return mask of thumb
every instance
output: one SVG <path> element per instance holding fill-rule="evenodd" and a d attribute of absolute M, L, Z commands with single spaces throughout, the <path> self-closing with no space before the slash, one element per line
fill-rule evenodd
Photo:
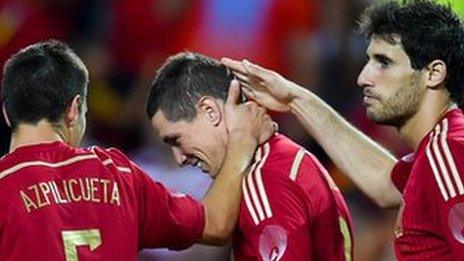
<path fill-rule="evenodd" d="M 228 93 L 226 104 L 233 105 L 237 104 L 240 96 L 240 87 L 239 82 L 235 79 L 231 81 Z"/>

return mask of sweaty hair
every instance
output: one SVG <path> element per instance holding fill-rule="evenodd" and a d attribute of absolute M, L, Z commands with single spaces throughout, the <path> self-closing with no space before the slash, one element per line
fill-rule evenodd
<path fill-rule="evenodd" d="M 424 68 L 431 62 L 436 59 L 441 60 L 446 63 L 447 69 L 447 76 L 445 80 L 445 85 L 453 100 L 461 105 L 463 101 L 464 77 L 464 28 L 462 22 L 456 13 L 453 12 L 449 6 L 440 5 L 430 0 L 405 0 L 400 3 L 397 1 L 390 1 L 375 5 L 367 9 L 362 16 L 360 22 L 360 30 L 368 39 L 375 35 L 381 37 L 392 44 L 396 43 L 394 37 L 399 36 L 403 48 L 410 59 L 413 69 L 419 70 Z"/>
<path fill-rule="evenodd" d="M 45 119 L 52 123 L 58 122 L 76 95 L 81 95 L 82 99 L 85 99 L 88 80 L 88 72 L 83 63 L 72 50 L 66 44 L 56 40 L 49 40 L 51 41 L 42 42 L 31 45 L 21 50 L 10 58 L 4 66 L 2 86 L 2 98 L 7 116 L 14 131 L 18 124 L 25 123 L 35 124 L 41 120 Z M 82 109 L 82 102 L 79 108 Z"/>
<path fill-rule="evenodd" d="M 191 121 L 196 117 L 197 113 L 196 105 L 200 98 L 206 96 L 226 100 L 229 86 L 233 76 L 227 69 L 216 60 L 196 53 L 180 53 L 167 59 L 166 63 L 158 70 L 155 78 L 151 85 L 146 105 L 146 111 L 150 119 L 160 110 L 164 113 L 165 117 L 170 121 L 177 121 L 182 120 Z"/>

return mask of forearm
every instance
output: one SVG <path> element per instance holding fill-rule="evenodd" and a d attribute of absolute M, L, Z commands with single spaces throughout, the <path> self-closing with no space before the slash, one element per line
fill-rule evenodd
<path fill-rule="evenodd" d="M 216 245 L 222 245 L 226 243 L 231 236 L 235 228 L 238 217 L 241 198 L 241 187 L 242 179 L 249 165 L 250 161 L 254 154 L 256 145 L 254 141 L 240 138 L 230 140 L 226 157 L 222 167 L 213 184 L 209 190 L 203 201 L 206 211 L 206 224 L 201 243 Z"/>
<path fill-rule="evenodd" d="M 399 204 L 401 200 L 401 196 L 392 183 L 390 176 L 390 172 L 396 162 L 395 157 L 371 139 L 350 124 L 328 105 L 322 100 L 312 93 L 302 88 L 297 90 L 297 95 L 290 105 L 291 111 L 305 127 L 312 136 L 322 147 L 337 167 L 349 177 L 366 195 L 370 197 L 379 205 L 383 207 L 394 206 Z"/>

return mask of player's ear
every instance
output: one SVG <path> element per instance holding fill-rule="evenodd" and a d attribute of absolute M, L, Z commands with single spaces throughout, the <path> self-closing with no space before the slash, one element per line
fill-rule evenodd
<path fill-rule="evenodd" d="M 72 127 L 76 125 L 78 123 L 79 117 L 79 109 L 80 105 L 82 102 L 82 98 L 80 95 L 76 95 L 72 100 L 65 113 L 65 121 L 68 127 Z"/>
<path fill-rule="evenodd" d="M 5 121 L 7 125 L 7 126 L 11 128 L 11 124 L 7 113 L 6 111 L 5 104 L 2 104 L 2 110 Z"/>
<path fill-rule="evenodd" d="M 433 61 L 427 65 L 427 73 L 426 86 L 430 88 L 435 89 L 439 87 L 445 81 L 447 74 L 447 67 L 444 61 L 438 59 Z"/>
<path fill-rule="evenodd" d="M 222 115 L 220 107 L 217 100 L 215 98 L 208 96 L 203 96 L 199 101 L 197 105 L 198 106 L 199 114 L 205 121 L 215 126 L 219 125 L 222 119 Z"/>

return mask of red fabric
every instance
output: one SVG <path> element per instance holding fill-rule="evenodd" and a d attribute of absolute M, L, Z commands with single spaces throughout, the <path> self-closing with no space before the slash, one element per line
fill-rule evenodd
<path fill-rule="evenodd" d="M 40 41 L 47 40 L 51 38 L 55 38 L 66 41 L 69 36 L 69 19 L 66 19 L 66 12 L 62 8 L 58 8 L 45 5 L 31 1 L 19 0 L 6 0 L 0 2 L 0 33 L 3 37 L 0 37 L 0 62 L 2 66 L 7 59 L 14 53 L 30 44 Z"/>
<path fill-rule="evenodd" d="M 391 173 L 391 177 L 393 182 L 395 186 L 401 193 L 403 192 L 409 178 L 415 156 L 415 153 L 412 153 L 405 156 L 400 160 L 396 163 Z"/>
<path fill-rule="evenodd" d="M 288 51 L 290 47 L 288 42 L 291 38 L 301 36 L 306 37 L 319 28 L 322 8 L 320 1 L 297 0 L 289 1 L 277 1 L 270 7 L 268 18 L 265 22 L 262 38 L 259 46 L 262 50 L 261 57 L 257 57 L 259 62 L 275 70 L 284 75 L 289 74 L 291 70 Z"/>
<path fill-rule="evenodd" d="M 44 144 L 21 147 L 4 157 L 0 162 L 0 260 L 65 260 L 64 236 L 62 231 L 69 231 L 73 233 L 92 230 L 100 242 L 94 244 L 95 249 L 90 249 L 86 240 L 77 249 L 78 260 L 135 260 L 139 249 L 146 247 L 166 247 L 178 249 L 190 246 L 201 237 L 205 225 L 204 208 L 190 197 L 170 194 L 164 186 L 151 180 L 148 176 L 121 153 L 114 149 L 103 149 L 96 147 L 89 149 L 76 149 L 59 142 Z M 77 247 L 71 244 L 71 251 Z"/>
<path fill-rule="evenodd" d="M 196 24 L 198 9 L 202 1 L 193 1 L 187 4 L 180 4 L 184 6 L 176 11 L 168 10 L 164 10 L 168 5 L 175 6 L 168 1 L 162 0 L 135 0 L 131 1 L 121 0 L 117 0 L 113 2 L 114 23 L 110 38 L 110 47 L 115 55 L 115 60 L 121 69 L 125 71 L 137 73 L 147 65 L 154 62 L 157 66 L 150 66 L 151 70 L 159 65 L 159 60 L 163 60 L 176 52 L 183 50 L 184 46 L 179 46 L 178 42 L 183 42 L 190 38 L 189 34 L 191 33 Z"/>
<path fill-rule="evenodd" d="M 115 61 L 126 70 L 138 72 L 148 62 L 156 63 L 175 53 L 187 50 L 201 53 L 217 58 L 225 56 L 250 59 L 260 64 L 278 71 L 285 75 L 288 71 L 287 52 L 289 39 L 298 34 L 306 34 L 318 28 L 321 7 L 319 1 L 295 0 L 290 1 L 266 0 L 267 2 L 257 15 L 253 26 L 259 29 L 250 35 L 245 35 L 240 25 L 227 25 L 219 32 L 211 32 L 211 26 L 218 22 L 211 20 L 211 0 L 203 0 L 191 1 L 184 5 L 175 12 L 162 11 L 168 1 L 164 0 L 116 0 L 113 7 L 115 19 L 111 39 L 111 47 L 116 57 Z M 243 1 L 243 5 L 249 4 Z"/>
<path fill-rule="evenodd" d="M 278 135 L 260 149 L 262 153 L 257 154 L 258 159 L 253 172 L 249 174 L 243 185 L 244 192 L 239 219 L 239 228 L 234 237 L 233 243 L 235 260 L 239 261 L 246 260 L 345 260 L 345 239 L 340 228 L 340 217 L 345 221 L 349 232 L 347 240 L 352 242 L 351 231 L 351 218 L 345 201 L 328 174 L 316 158 L 307 152 L 303 156 L 294 180 L 289 176 L 297 154 L 302 148 L 282 135 Z M 266 148 L 269 144 L 270 153 L 266 154 Z M 348 249 L 347 255 L 352 256 L 352 250 Z"/>
<path fill-rule="evenodd" d="M 436 125 L 432 131 L 423 138 L 415 154 L 414 160 L 408 164 L 401 160 L 398 164 L 408 165 L 411 167 L 395 167 L 391 175 L 393 180 L 408 180 L 402 188 L 401 182 L 395 182 L 403 192 L 404 205 L 398 219 L 396 231 L 395 249 L 398 260 L 461 260 L 464 252 L 464 219 L 462 214 L 464 210 L 464 189 L 462 185 L 464 169 L 464 117 L 461 110 L 456 109 L 447 113 L 443 119 Z"/>

